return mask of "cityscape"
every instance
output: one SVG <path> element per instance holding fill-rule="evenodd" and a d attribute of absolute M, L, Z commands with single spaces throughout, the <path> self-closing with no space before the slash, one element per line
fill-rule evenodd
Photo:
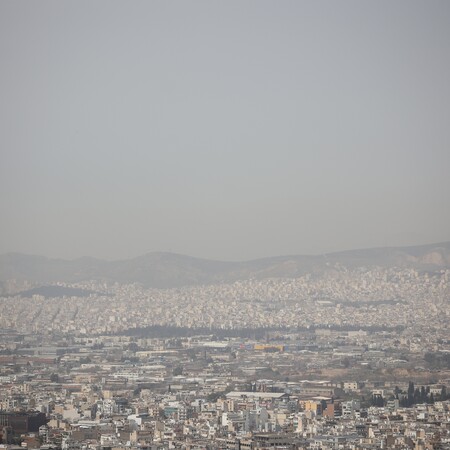
<path fill-rule="evenodd" d="M 450 450 L 450 0 L 181 0 L 0 0 L 0 450 Z"/>
<path fill-rule="evenodd" d="M 1 445 L 12 448 L 79 450 L 184 449 L 246 449 L 269 448 L 306 449 L 427 449 L 450 448 L 450 269 L 441 264 L 422 269 L 379 266 L 348 268 L 339 263 L 321 273 L 314 272 L 294 278 L 276 277 L 170 288 L 151 288 L 139 283 L 126 284 L 105 280 L 40 284 L 35 281 L 15 280 L 4 281 L 0 305 L 1 313 L 0 375 Z"/>

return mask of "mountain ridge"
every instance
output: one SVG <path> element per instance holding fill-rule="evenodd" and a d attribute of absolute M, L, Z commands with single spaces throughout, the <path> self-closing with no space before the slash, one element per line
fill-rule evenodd
<path fill-rule="evenodd" d="M 348 250 L 317 255 L 289 255 L 260 258 L 246 261 L 228 261 L 212 260 L 167 252 L 151 252 L 129 259 L 110 261 L 86 256 L 72 260 L 17 253 L 0 254 L 0 283 L 11 279 L 28 281 L 36 283 L 75 282 L 94 280 L 116 281 L 122 283 L 141 283 L 147 287 L 166 288 L 237 281 L 252 278 L 258 279 L 277 277 L 298 277 L 308 273 L 321 273 L 339 265 L 351 268 L 360 267 L 409 267 L 421 270 L 434 270 L 450 268 L 450 241 L 438 243 L 401 247 L 380 247 L 364 249 Z"/>

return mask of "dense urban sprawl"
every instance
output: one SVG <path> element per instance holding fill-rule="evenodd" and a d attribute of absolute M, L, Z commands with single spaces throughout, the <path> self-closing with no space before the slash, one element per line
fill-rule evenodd
<path fill-rule="evenodd" d="M 189 449 L 245 449 L 268 448 L 310 449 L 427 449 L 450 448 L 450 344 L 449 327 L 450 271 L 420 272 L 410 269 L 348 269 L 338 266 L 324 275 L 242 281 L 229 284 L 197 286 L 163 290 L 95 281 L 68 285 L 59 282 L 53 295 L 18 293 L 19 283 L 9 282 L 10 294 L 0 297 L 0 438 L 2 447 L 74 450 Z"/>

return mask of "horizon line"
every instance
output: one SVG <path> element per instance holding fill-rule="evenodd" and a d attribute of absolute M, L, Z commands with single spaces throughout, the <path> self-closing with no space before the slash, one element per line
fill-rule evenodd
<path fill-rule="evenodd" d="M 110 262 L 127 261 L 143 257 L 149 255 L 171 255 L 185 257 L 200 260 L 228 263 L 247 262 L 274 258 L 293 257 L 316 257 L 325 256 L 342 253 L 373 250 L 392 249 L 400 249 L 446 245 L 450 244 L 450 240 L 435 242 L 422 244 L 404 245 L 398 245 L 366 247 L 360 247 L 320 253 L 297 253 L 283 254 L 246 259 L 238 260 L 228 260 L 197 256 L 193 256 L 188 254 L 171 251 L 160 251 L 162 250 L 149 251 L 132 257 L 118 258 L 111 259 L 85 255 L 73 258 L 55 257 L 38 254 L 28 253 L 13 251 L 8 251 L 0 254 L 0 256 L 17 255 L 30 257 L 43 258 L 51 260 L 58 260 L 70 262 L 86 259 L 91 259 L 106 262 Z"/>

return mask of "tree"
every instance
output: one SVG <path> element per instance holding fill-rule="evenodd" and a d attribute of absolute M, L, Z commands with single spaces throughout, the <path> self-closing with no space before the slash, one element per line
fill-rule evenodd
<path fill-rule="evenodd" d="M 425 402 L 427 398 L 427 394 L 424 386 L 421 387 L 420 396 L 420 401 L 421 403 Z"/>
<path fill-rule="evenodd" d="M 415 394 L 414 383 L 411 381 L 409 381 L 408 390 L 407 401 L 407 405 L 408 407 L 413 405 L 414 403 L 414 392 Z"/>
<path fill-rule="evenodd" d="M 59 381 L 59 377 L 57 373 L 52 373 L 50 376 L 50 381 L 56 383 L 60 382 Z"/>
<path fill-rule="evenodd" d="M 173 376 L 177 376 L 182 375 L 183 371 L 183 370 L 182 366 L 178 366 L 173 369 Z"/>
<path fill-rule="evenodd" d="M 373 395 L 372 396 L 371 403 L 373 406 L 382 407 L 384 406 L 384 400 L 381 394 L 375 394 Z"/>
<path fill-rule="evenodd" d="M 414 392 L 414 399 L 413 403 L 415 404 L 423 402 L 422 401 L 421 394 L 419 388 L 416 388 Z"/>

